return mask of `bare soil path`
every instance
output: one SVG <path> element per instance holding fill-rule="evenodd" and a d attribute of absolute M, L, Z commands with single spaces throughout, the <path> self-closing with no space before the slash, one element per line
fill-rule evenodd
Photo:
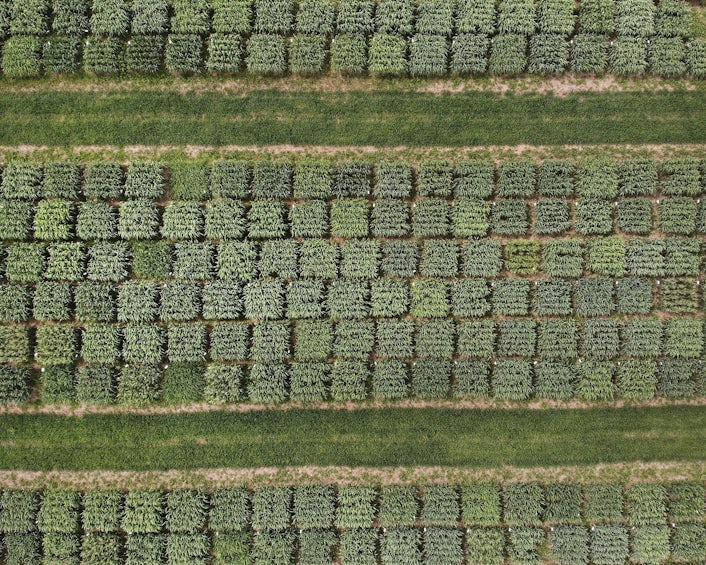
<path fill-rule="evenodd" d="M 516 78 L 492 77 L 425 79 L 403 78 L 343 77 L 332 74 L 319 77 L 307 77 L 289 76 L 285 78 L 252 76 L 232 77 L 205 76 L 183 77 L 130 78 L 118 79 L 87 77 L 48 80 L 42 79 L 0 83 L 0 92 L 11 93 L 34 93 L 44 91 L 97 93 L 147 91 L 157 92 L 200 93 L 216 92 L 226 95 L 241 96 L 264 90 L 278 90 L 284 92 L 306 92 L 335 93 L 397 90 L 437 94 L 453 94 L 465 92 L 486 92 L 503 95 L 520 94 L 544 94 L 562 97 L 571 94 L 589 92 L 633 92 L 693 90 L 699 89 L 704 82 L 688 78 L 670 79 L 655 77 L 620 77 L 612 75 L 576 75 L 569 73 L 555 77 L 528 76 Z"/>
<path fill-rule="evenodd" d="M 467 159 L 488 159 L 496 162 L 516 158 L 531 159 L 538 162 L 553 159 L 579 159 L 599 157 L 607 157 L 616 159 L 649 158 L 660 160 L 675 157 L 690 157 L 703 158 L 706 154 L 706 144 L 658 144 L 526 145 L 446 147 L 442 146 L 416 147 L 402 145 L 393 147 L 310 145 L 279 144 L 275 145 L 224 145 L 220 146 L 202 145 L 75 145 L 68 147 L 37 145 L 0 146 L 0 161 L 5 162 L 18 159 L 39 161 L 64 160 L 82 161 L 111 160 L 126 163 L 133 160 L 164 160 L 169 161 L 235 159 L 259 160 L 265 158 L 283 159 L 295 162 L 304 159 L 313 158 L 337 161 L 352 159 L 375 161 L 387 159 L 404 160 L 414 163 L 426 159 L 444 159 L 452 161 Z"/>
<path fill-rule="evenodd" d="M 160 415 L 193 414 L 208 412 L 220 412 L 238 414 L 245 414 L 255 412 L 286 412 L 304 409 L 311 410 L 354 412 L 360 411 L 381 410 L 392 408 L 399 409 L 506 410 L 580 410 L 634 408 L 648 408 L 678 406 L 706 407 L 706 396 L 685 399 L 672 399 L 659 397 L 648 400 L 628 400 L 622 399 L 610 401 L 556 400 L 540 399 L 524 402 L 500 400 L 488 398 L 449 400 L 427 400 L 413 399 L 398 401 L 383 401 L 317 402 L 313 403 L 291 402 L 276 405 L 243 403 L 222 405 L 203 403 L 198 403 L 175 405 L 156 405 L 140 407 L 125 405 L 79 405 L 57 404 L 0 404 L 0 415 L 52 415 L 78 418 L 89 415 L 137 415 L 141 416 Z"/>
<path fill-rule="evenodd" d="M 606 464 L 591 466 L 543 467 L 523 467 L 505 466 L 492 469 L 479 469 L 456 467 L 344 467 L 336 466 L 274 467 L 239 469 L 226 468 L 137 472 L 129 471 L 53 471 L 41 472 L 19 471 L 0 471 L 0 488 L 37 488 L 108 489 L 159 488 L 165 489 L 182 488 L 212 488 L 230 486 L 265 486 L 323 484 L 349 485 L 360 484 L 464 484 L 483 481 L 506 482 L 538 481 L 543 482 L 582 482 L 615 481 L 627 484 L 642 482 L 669 482 L 685 480 L 702 480 L 706 475 L 706 462 L 675 462 L 665 461 Z"/>

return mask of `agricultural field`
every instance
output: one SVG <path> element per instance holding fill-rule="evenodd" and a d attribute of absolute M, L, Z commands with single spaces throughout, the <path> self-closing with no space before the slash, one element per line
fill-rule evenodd
<path fill-rule="evenodd" d="M 461 398 L 588 400 L 682 398 L 704 395 L 701 234 L 706 233 L 705 162 L 683 157 L 657 162 L 648 159 L 527 161 L 421 161 L 416 168 L 402 161 L 328 163 L 320 160 L 250 162 L 231 160 L 167 167 L 157 161 L 131 162 L 124 170 L 118 162 L 6 164 L 2 182 L 4 276 L 0 301 L 3 401 L 141 405 L 195 402 L 275 404 L 291 400 L 302 402 Z"/>
<path fill-rule="evenodd" d="M 0 0 L 0 565 L 704 565 L 706 551 L 706 5 L 679 0 Z"/>
<path fill-rule="evenodd" d="M 679 481 L 669 484 L 655 483 L 626 486 L 618 482 L 589 483 L 542 483 L 534 482 L 407 485 L 328 485 L 225 487 L 212 490 L 180 489 L 165 491 L 153 489 L 75 491 L 56 489 L 42 491 L 13 489 L 2 492 L 3 513 L 0 517 L 0 530 L 5 533 L 9 560 L 23 562 L 38 557 L 41 546 L 45 561 L 120 564 L 123 546 L 127 563 L 147 564 L 174 563 L 203 563 L 212 553 L 215 563 L 290 562 L 295 554 L 302 563 L 326 563 L 338 558 L 347 563 L 374 564 L 378 553 L 383 562 L 450 565 L 468 562 L 486 565 L 502 564 L 506 553 L 512 562 L 537 562 L 543 558 L 562 563 L 623 563 L 628 558 L 637 563 L 653 563 L 672 559 L 681 563 L 704 555 L 704 484 L 697 482 Z"/>
<path fill-rule="evenodd" d="M 663 0 L 655 6 L 648 0 L 588 0 L 577 8 L 572 0 L 463 0 L 458 2 L 429 0 L 349 0 L 338 3 L 331 0 L 254 0 L 187 0 L 165 1 L 87 0 L 35 1 L 29 3 L 5 2 L 0 17 L 0 35 L 5 41 L 1 64 L 5 77 L 21 78 L 82 72 L 101 75 L 176 73 L 246 73 L 258 75 L 314 75 L 329 71 L 349 75 L 370 75 L 433 77 L 455 74 L 517 75 L 521 73 L 552 74 L 569 70 L 580 73 L 649 74 L 671 78 L 688 74 L 702 79 L 706 74 L 706 39 L 695 35 L 700 29 L 700 22 L 680 0 Z"/>

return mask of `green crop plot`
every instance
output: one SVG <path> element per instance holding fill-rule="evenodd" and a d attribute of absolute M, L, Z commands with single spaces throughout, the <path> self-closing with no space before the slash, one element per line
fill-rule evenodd
<path fill-rule="evenodd" d="M 217 563 L 377 563 L 378 545 L 381 564 L 404 558 L 404 563 L 502 563 L 503 555 L 522 556 L 524 562 L 539 563 L 543 554 L 559 563 L 622 562 L 629 557 L 638 563 L 651 558 L 681 561 L 706 555 L 703 539 L 704 484 L 697 482 L 676 482 L 671 484 L 625 485 L 618 483 L 486 483 L 463 485 L 370 485 L 334 487 L 326 484 L 204 490 L 69 490 L 6 490 L 1 493 L 0 532 L 4 532 L 9 562 L 41 559 L 68 562 L 120 564 L 124 553 L 128 563 Z"/>
<path fill-rule="evenodd" d="M 706 42 L 704 8 L 685 0 L 0 0 L 0 565 L 617 565 L 706 564 L 705 491 L 706 431 Z"/>
<path fill-rule="evenodd" d="M 296 3 L 290 0 L 248 2 L 237 0 L 208 2 L 204 0 L 168 3 L 80 2 L 18 4 L 8 2 L 0 19 L 0 35 L 6 40 L 1 62 L 5 77 L 12 79 L 83 72 L 94 75 L 145 74 L 246 73 L 279 76 L 289 73 L 307 76 L 328 72 L 361 75 L 436 77 L 446 75 L 516 75 L 521 73 L 556 74 L 567 71 L 634 75 L 646 73 L 669 77 L 687 74 L 701 78 L 706 76 L 706 40 L 698 36 L 699 22 L 686 2 L 674 1 L 654 3 L 635 0 L 575 3 L 571 0 L 503 1 L 453 2 L 449 0 L 422 1 L 406 0 L 350 0 L 337 3 L 325 0 Z"/>
<path fill-rule="evenodd" d="M 706 223 L 706 199 L 702 199 L 705 163 L 693 158 L 673 158 L 662 161 L 590 159 L 578 161 L 422 161 L 414 167 L 404 162 L 252 161 L 183 162 L 170 167 L 155 161 L 129 163 L 10 162 L 4 167 L 2 185 L 3 281 L 1 285 L 0 401 L 131 405 L 252 402 L 259 403 L 467 398 L 580 400 L 686 398 L 704 395 L 702 249 Z"/>

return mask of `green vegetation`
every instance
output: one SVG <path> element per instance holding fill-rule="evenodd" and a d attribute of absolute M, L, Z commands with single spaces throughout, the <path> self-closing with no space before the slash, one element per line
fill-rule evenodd
<path fill-rule="evenodd" d="M 0 560 L 3 564 L 386 565 L 602 565 L 706 562 L 704 446 L 706 382 L 704 258 L 706 227 L 706 42 L 704 9 L 679 0 L 0 0 L 0 475 Z"/>
<path fill-rule="evenodd" d="M 213 467 L 265 467 L 275 465 L 469 465 L 474 467 L 571 465 L 650 460 L 696 461 L 704 459 L 704 445 L 692 430 L 704 428 L 704 415 L 701 407 L 676 406 L 672 407 L 574 410 L 482 410 L 394 409 L 354 411 L 280 410 L 244 413 L 216 412 L 168 415 L 91 415 L 80 418 L 42 415 L 2 415 L 2 468 L 34 470 L 55 469 L 183 469 Z"/>
<path fill-rule="evenodd" d="M 124 167 L 115 163 L 7 162 L 0 188 L 9 211 L 20 210 L 17 226 L 7 223 L 4 230 L 7 282 L 2 283 L 0 362 L 4 363 L 0 401 L 12 403 L 32 395 L 44 402 L 119 403 L 255 402 L 488 397 L 519 401 L 531 398 L 600 400 L 694 397 L 704 395 L 701 259 L 703 160 L 683 156 L 660 162 L 587 158 L 579 161 L 504 160 L 497 167 L 486 161 L 423 160 L 415 166 L 401 161 L 378 162 L 303 160 L 296 164 L 278 160 L 163 163 L 137 160 Z M 36 242 L 28 243 L 30 222 Z"/>
<path fill-rule="evenodd" d="M 18 143 L 41 145 L 103 144 L 120 145 L 144 144 L 261 145 L 286 143 L 310 145 L 447 146 L 602 143 L 703 143 L 706 135 L 700 125 L 706 118 L 706 97 L 701 86 L 695 91 L 662 92 L 584 93 L 555 97 L 524 94 L 502 97 L 486 92 L 465 92 L 439 96 L 411 92 L 378 90 L 370 92 L 325 93 L 262 90 L 241 96 L 223 96 L 219 93 L 187 93 L 138 91 L 106 93 L 98 97 L 88 92 L 58 92 L 38 84 L 36 92 L 4 92 L 0 102 L 0 144 L 11 145 Z"/>
<path fill-rule="evenodd" d="M 9 79 L 39 77 L 44 69 L 49 76 L 82 71 L 97 75 L 172 73 L 179 76 L 204 72 L 237 73 L 243 70 L 260 75 L 313 74 L 325 72 L 330 49 L 332 71 L 347 74 L 434 76 L 485 73 L 508 75 L 523 73 L 558 74 L 568 69 L 570 49 L 572 71 L 606 71 L 606 57 L 595 57 L 598 49 L 606 52 L 610 35 L 611 57 L 610 70 L 618 74 L 638 74 L 648 69 L 647 37 L 653 40 L 649 48 L 650 73 L 663 76 L 704 76 L 702 44 L 691 39 L 699 29 L 699 14 L 679 0 L 661 2 L 656 10 L 651 1 L 583 2 L 579 7 L 563 1 L 501 3 L 496 7 L 491 3 L 415 2 L 402 0 L 335 4 L 328 2 L 231 2 L 177 1 L 170 19 L 168 5 L 162 1 L 155 6 L 139 3 L 131 9 L 127 2 L 97 1 L 56 3 L 51 10 L 47 2 L 31 3 L 21 9 L 3 9 L 2 39 L 7 38 L 2 57 L 2 70 Z M 575 36 L 577 11 L 580 35 Z M 486 60 L 489 38 L 493 45 Z M 525 54 L 529 45 L 529 62 Z"/>

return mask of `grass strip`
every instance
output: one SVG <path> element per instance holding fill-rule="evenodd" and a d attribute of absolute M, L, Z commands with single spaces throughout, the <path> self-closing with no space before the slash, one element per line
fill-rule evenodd
<path fill-rule="evenodd" d="M 71 145 L 104 144 L 203 144 L 210 145 L 243 144 L 267 145 L 272 144 L 456 146 L 536 144 L 541 145 L 617 143 L 706 143 L 706 98 L 703 87 L 693 91 L 655 92 L 579 93 L 562 97 L 534 94 L 500 96 L 486 91 L 438 95 L 395 90 L 375 92 L 293 92 L 266 90 L 235 95 L 215 92 L 161 92 L 157 91 L 57 92 L 48 87 L 26 92 L 6 92 L 0 99 L 0 144 Z"/>
<path fill-rule="evenodd" d="M 641 461 L 696 461 L 706 459 L 706 446 L 701 431 L 706 428 L 706 411 L 701 407 L 673 406 L 659 408 L 531 411 L 513 410 L 391 409 L 347 412 L 310 410 L 253 412 L 242 414 L 219 412 L 152 416 L 92 415 L 81 418 L 45 415 L 5 415 L 0 418 L 0 468 L 32 470 L 147 470 L 318 465 L 372 466 L 410 466 L 423 465 L 480 467 L 581 465 Z"/>

